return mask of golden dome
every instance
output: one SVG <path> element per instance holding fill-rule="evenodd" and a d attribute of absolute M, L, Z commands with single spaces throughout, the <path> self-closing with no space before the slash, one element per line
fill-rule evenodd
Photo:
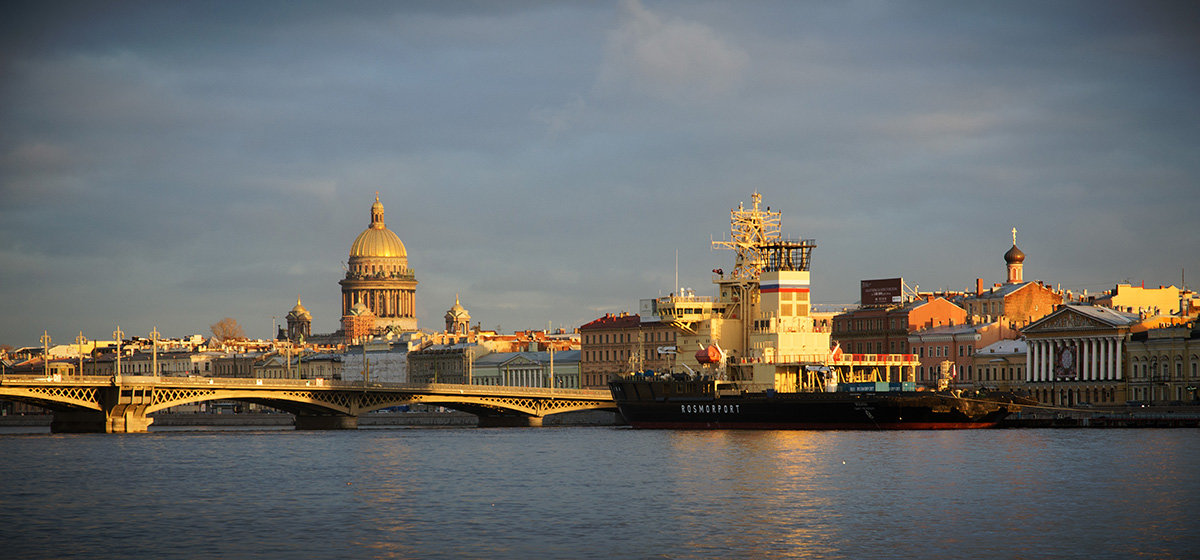
<path fill-rule="evenodd" d="M 289 314 L 289 317 L 302 320 L 307 320 L 311 321 L 312 316 L 301 303 L 300 297 L 298 296 L 296 305 Z"/>
<path fill-rule="evenodd" d="M 469 312 L 462 306 L 457 295 L 456 296 L 456 300 L 454 305 L 447 311 L 446 318 L 458 318 L 460 317 L 468 319 L 470 318 Z"/>
<path fill-rule="evenodd" d="M 384 209 L 377 195 L 371 210 L 371 221 L 369 227 L 356 238 L 352 245 L 349 253 L 349 257 L 384 257 L 403 258 L 407 257 L 406 249 L 399 237 L 385 226 L 384 219 Z"/>

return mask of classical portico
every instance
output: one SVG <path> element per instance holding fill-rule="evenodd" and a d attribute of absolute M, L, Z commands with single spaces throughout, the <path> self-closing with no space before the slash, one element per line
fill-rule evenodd
<path fill-rule="evenodd" d="M 1054 312 L 1022 329 L 1028 345 L 1026 382 L 1039 400 L 1054 404 L 1066 405 L 1080 402 L 1103 403 L 1124 402 L 1125 395 L 1124 351 L 1131 326 L 1137 322 L 1137 317 L 1107 308 L 1082 305 L 1062 305 Z"/>

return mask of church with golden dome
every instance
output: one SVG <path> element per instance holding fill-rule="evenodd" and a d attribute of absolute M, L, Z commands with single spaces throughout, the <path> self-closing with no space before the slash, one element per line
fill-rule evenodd
<path fill-rule="evenodd" d="M 344 334 L 349 339 L 367 329 L 373 334 L 382 331 L 397 333 L 417 331 L 415 294 L 417 282 L 413 270 L 409 268 L 406 249 L 399 237 L 384 224 L 384 207 L 377 194 L 371 209 L 369 226 L 353 241 L 350 249 L 345 278 L 339 282 L 342 295 L 342 319 Z"/>

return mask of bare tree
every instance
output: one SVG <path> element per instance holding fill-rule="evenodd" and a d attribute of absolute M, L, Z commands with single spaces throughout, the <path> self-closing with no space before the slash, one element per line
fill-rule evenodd
<path fill-rule="evenodd" d="M 239 323 L 234 319 L 227 317 L 210 326 L 211 333 L 221 342 L 246 339 L 245 333 Z"/>

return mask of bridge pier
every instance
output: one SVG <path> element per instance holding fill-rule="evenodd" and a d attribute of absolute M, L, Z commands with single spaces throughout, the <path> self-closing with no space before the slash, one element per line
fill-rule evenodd
<path fill-rule="evenodd" d="M 143 433 L 147 432 L 154 419 L 143 414 L 125 413 L 114 411 L 75 410 L 71 411 L 54 411 L 50 428 L 52 433 Z"/>
<path fill-rule="evenodd" d="M 478 427 L 543 427 L 543 417 L 523 416 L 487 416 L 479 415 Z"/>
<path fill-rule="evenodd" d="M 142 387 L 128 387 L 108 386 L 96 389 L 96 404 L 100 405 L 100 410 L 79 408 L 63 409 L 54 412 L 51 427 L 51 433 L 145 433 L 154 420 L 145 413 L 152 401 L 153 389 Z"/>
<path fill-rule="evenodd" d="M 347 415 L 295 415 L 295 430 L 352 430 L 358 428 L 358 417 Z"/>

